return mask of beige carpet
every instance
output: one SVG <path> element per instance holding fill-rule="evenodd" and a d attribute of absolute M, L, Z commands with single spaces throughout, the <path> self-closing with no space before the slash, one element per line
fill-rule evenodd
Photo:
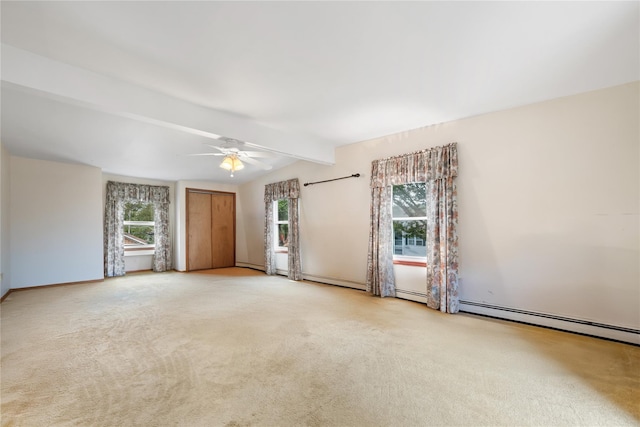
<path fill-rule="evenodd" d="M 640 425 L 640 347 L 468 315 L 445 315 L 409 301 L 373 298 L 363 292 L 326 285 L 292 281 L 244 269 L 224 269 L 199 273 L 136 274 L 99 283 L 28 290 L 13 293 L 1 304 L 1 405 L 3 426 L 426 426 L 430 425 L 479 426 L 591 426 Z"/>

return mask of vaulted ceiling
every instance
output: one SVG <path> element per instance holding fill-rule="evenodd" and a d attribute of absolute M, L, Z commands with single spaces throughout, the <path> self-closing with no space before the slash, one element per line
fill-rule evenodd
<path fill-rule="evenodd" d="M 205 144 L 219 145 L 219 136 L 242 140 L 250 150 L 275 153 L 275 157 L 260 159 L 275 169 L 300 159 L 331 165 L 335 147 L 401 131 L 638 80 L 640 72 L 639 2 L 118 2 L 1 2 L 2 76 L 1 139 L 12 155 L 93 165 L 109 173 L 167 180 L 187 179 L 242 183 L 255 178 L 266 171 L 250 164 L 233 178 L 218 166 L 221 157 L 188 155 L 216 151 Z"/>

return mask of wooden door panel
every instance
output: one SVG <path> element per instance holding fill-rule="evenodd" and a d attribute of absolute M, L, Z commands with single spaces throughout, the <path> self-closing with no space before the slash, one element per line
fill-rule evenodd
<path fill-rule="evenodd" d="M 188 243 L 188 247 L 187 251 L 188 255 L 188 270 L 192 270 L 209 269 L 213 267 L 212 260 L 212 246 L 211 235 L 212 213 L 212 198 L 211 194 L 192 192 L 187 192 Z"/>
<path fill-rule="evenodd" d="M 212 195 L 212 219 L 211 236 L 212 248 L 211 252 L 212 256 L 212 268 L 229 267 L 235 266 L 235 194 L 216 193 Z"/>

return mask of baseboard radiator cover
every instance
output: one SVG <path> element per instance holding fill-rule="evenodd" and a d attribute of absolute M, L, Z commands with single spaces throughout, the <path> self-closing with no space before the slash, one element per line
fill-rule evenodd
<path fill-rule="evenodd" d="M 607 339 L 624 342 L 636 345 L 640 345 L 640 329 L 637 329 L 606 324 L 561 316 L 506 307 L 483 303 L 461 300 L 460 303 L 460 311 L 466 313 L 475 314 L 539 326 Z"/>
<path fill-rule="evenodd" d="M 303 272 L 303 280 L 326 284 L 334 285 L 361 290 L 366 290 L 366 285 L 362 283 L 351 281 L 344 279 L 339 279 L 309 274 Z M 264 272 L 265 270 L 264 266 L 248 263 L 240 262 L 236 262 L 236 266 L 239 267 L 248 268 Z M 287 277 L 288 273 L 286 270 L 276 269 L 276 274 Z"/>
<path fill-rule="evenodd" d="M 423 293 L 415 291 L 409 290 L 404 290 L 396 287 L 396 297 L 398 298 L 405 299 L 426 304 L 427 302 L 427 295 Z"/>
<path fill-rule="evenodd" d="M 303 273 L 304 280 L 326 284 L 335 285 L 343 287 L 351 288 L 359 290 L 366 290 L 366 285 L 362 283 L 351 281 L 344 279 L 336 279 L 327 277 L 308 274 Z"/>
<path fill-rule="evenodd" d="M 264 272 L 265 270 L 264 266 L 245 262 L 236 262 L 235 265 L 236 267 L 247 268 Z"/>

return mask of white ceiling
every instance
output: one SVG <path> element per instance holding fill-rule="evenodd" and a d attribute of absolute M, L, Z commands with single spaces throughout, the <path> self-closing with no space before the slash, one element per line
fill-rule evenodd
<path fill-rule="evenodd" d="M 168 180 L 187 179 L 242 183 L 265 173 L 250 164 L 233 178 L 217 166 L 219 157 L 191 157 L 187 154 L 208 151 L 204 143 L 215 143 L 216 134 L 248 141 L 252 148 L 280 153 L 278 158 L 266 160 L 276 169 L 299 159 L 331 164 L 334 147 L 419 127 L 638 80 L 640 72 L 639 2 L 86 2 L 1 2 L 2 74 L 2 142 L 13 155 L 94 165 L 109 173 Z"/>

